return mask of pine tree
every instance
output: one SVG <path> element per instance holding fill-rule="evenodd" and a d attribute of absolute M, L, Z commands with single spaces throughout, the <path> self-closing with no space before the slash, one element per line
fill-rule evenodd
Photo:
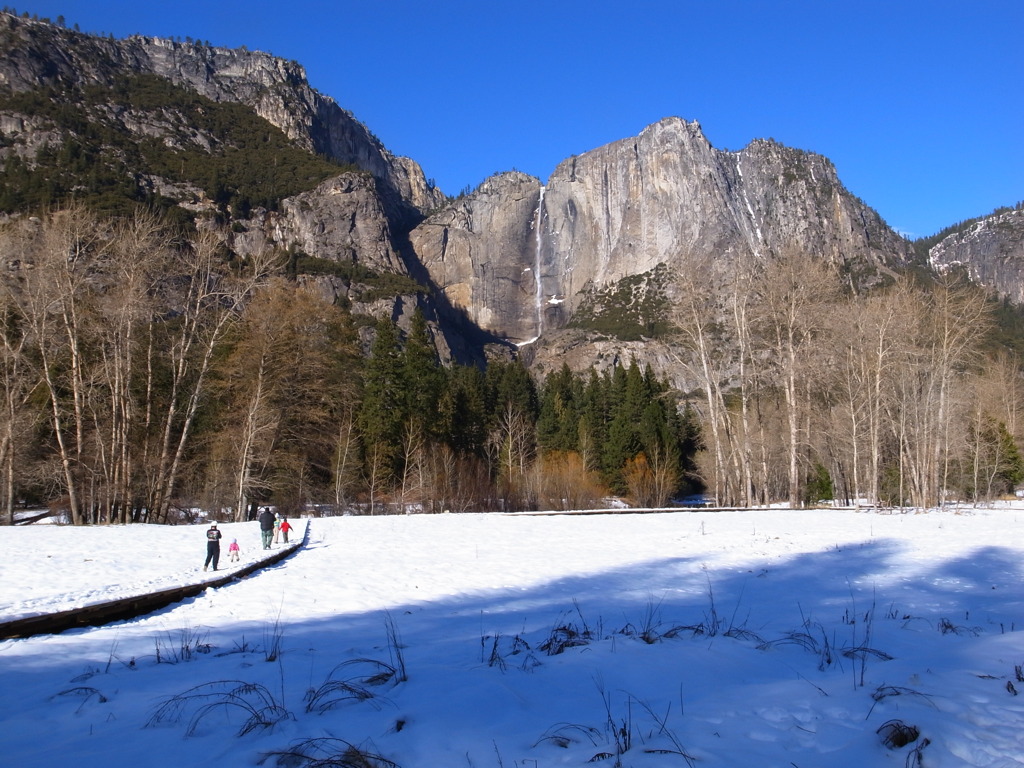
<path fill-rule="evenodd" d="M 402 357 L 402 374 L 404 381 L 405 399 L 404 410 L 415 427 L 425 435 L 436 435 L 438 424 L 438 402 L 444 387 L 445 374 L 439 364 L 435 347 L 422 311 L 418 307 L 414 313 Z"/>
<path fill-rule="evenodd" d="M 538 444 L 543 452 L 555 451 L 564 452 L 577 451 L 580 438 L 580 412 L 582 405 L 582 386 L 578 379 L 570 370 L 567 364 L 563 363 L 562 369 L 548 376 L 542 388 L 537 426 Z"/>
<path fill-rule="evenodd" d="M 446 375 L 444 388 L 439 399 L 436 431 L 440 440 L 449 446 L 459 455 L 483 456 L 486 444 L 488 417 L 486 406 L 485 383 L 484 375 L 478 368 L 466 366 L 454 366 Z"/>
<path fill-rule="evenodd" d="M 1024 460 L 1005 424 L 1000 422 L 998 426 L 998 433 L 1001 446 L 1000 450 L 1003 460 L 1000 473 L 1006 484 L 1006 490 L 1011 493 L 1017 485 L 1024 481 Z"/>
<path fill-rule="evenodd" d="M 611 384 L 610 377 L 600 376 L 592 368 L 587 383 L 583 388 L 578 431 L 578 449 L 587 470 L 601 471 L 603 458 L 601 449 L 607 441 L 607 431 L 610 418 L 608 400 Z"/>
<path fill-rule="evenodd" d="M 536 420 L 538 411 L 538 397 L 535 384 L 530 374 L 520 360 L 509 362 L 499 362 L 490 364 L 486 370 L 487 393 L 488 400 L 487 405 L 492 425 L 511 407 L 532 423 Z"/>
<path fill-rule="evenodd" d="M 363 440 L 367 469 L 377 485 L 386 484 L 395 476 L 398 468 L 397 463 L 401 450 L 403 425 L 405 420 L 407 397 L 403 374 L 402 355 L 397 328 L 389 317 L 381 317 L 375 325 L 375 334 L 363 379 L 363 399 L 358 418 L 358 424 Z"/>
<path fill-rule="evenodd" d="M 604 459 L 603 463 L 607 481 L 615 492 L 624 493 L 626 489 L 623 481 L 622 472 L 628 460 L 634 457 L 643 450 L 639 429 L 647 398 L 647 387 L 642 373 L 634 360 L 628 369 L 623 369 L 618 365 L 613 375 L 612 417 L 608 429 L 608 436 L 604 449 Z"/>

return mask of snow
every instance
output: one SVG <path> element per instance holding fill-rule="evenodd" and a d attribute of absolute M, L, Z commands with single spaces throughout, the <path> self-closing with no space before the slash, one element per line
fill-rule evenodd
<path fill-rule="evenodd" d="M 536 768 L 596 765 L 653 766 L 906 766 L 1024 766 L 1024 682 L 1023 505 L 905 515 L 843 510 L 684 511 L 642 514 L 536 515 L 421 515 L 311 519 L 307 546 L 265 570 L 141 618 L 53 635 L 0 641 L 0 745 L 4 764 L 26 766 L 193 766 L 303 765 L 266 756 L 317 740 L 340 754 L 344 741 L 405 768 L 452 766 Z M 6 556 L 0 566 L 0 621 L 203 580 L 204 526 L 72 528 L 34 525 L 0 529 Z M 243 549 L 242 566 L 263 555 L 256 523 L 223 524 L 223 570 L 228 542 L 237 537 Z M 877 730 L 894 719 L 919 730 L 917 741 L 889 749 Z M 373 686 L 366 679 L 386 666 L 408 674 Z M 274 724 L 238 735 L 256 709 Z M 554 655 L 544 649 L 557 639 L 580 640 Z M 303 701 L 309 690 L 319 692 L 322 712 Z"/>

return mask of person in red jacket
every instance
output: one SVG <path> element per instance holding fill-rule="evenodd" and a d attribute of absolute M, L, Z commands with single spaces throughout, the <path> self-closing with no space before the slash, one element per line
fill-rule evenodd
<path fill-rule="evenodd" d="M 280 527 L 280 531 L 283 537 L 283 543 L 288 543 L 288 532 L 294 528 L 285 518 L 282 518 Z"/>

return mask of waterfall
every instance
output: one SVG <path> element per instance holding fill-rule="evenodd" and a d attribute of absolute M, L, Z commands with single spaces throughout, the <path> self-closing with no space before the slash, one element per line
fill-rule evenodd
<path fill-rule="evenodd" d="M 539 200 L 537 209 L 535 229 L 535 251 L 534 268 L 535 290 L 536 333 L 534 338 L 539 338 L 543 329 L 543 295 L 541 275 L 541 263 L 543 240 L 542 226 L 543 222 L 545 186 L 541 184 L 539 195 Z"/>

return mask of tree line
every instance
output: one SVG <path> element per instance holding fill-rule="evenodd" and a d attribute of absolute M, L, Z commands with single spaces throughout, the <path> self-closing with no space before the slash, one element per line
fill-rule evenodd
<path fill-rule="evenodd" d="M 239 261 L 211 227 L 174 231 L 150 212 L 110 219 L 74 206 L 45 216 L 10 219 L 0 231 L 3 289 L 0 299 L 0 379 L 4 401 L 0 418 L 0 496 L 8 523 L 19 501 L 48 503 L 74 523 L 178 522 L 204 507 L 242 521 L 264 503 L 292 512 L 313 507 L 374 513 L 388 510 L 473 511 L 594 506 L 609 493 L 627 494 L 639 504 L 663 504 L 692 478 L 697 425 L 665 382 L 635 363 L 583 378 L 564 369 L 539 386 L 518 360 L 495 361 L 484 368 L 441 365 L 428 325 L 419 311 L 404 332 L 387 316 L 377 320 L 367 354 L 349 309 L 328 302 L 287 275 L 288 254 L 268 250 Z"/>
<path fill-rule="evenodd" d="M 1022 392 L 1019 360 L 990 344 L 994 305 L 977 289 L 949 275 L 926 284 L 895 274 L 869 291 L 857 291 L 837 267 L 802 251 L 766 258 L 753 254 L 725 263 L 695 258 L 677 275 L 674 314 L 677 359 L 697 384 L 706 450 L 699 455 L 700 472 L 719 503 L 748 506 L 784 500 L 795 506 L 835 497 L 848 502 L 930 508 L 952 500 L 979 500 L 1010 492 L 1024 477 L 1024 466 L 1017 446 L 1024 428 L 1018 415 Z"/>
<path fill-rule="evenodd" d="M 697 483 L 692 461 L 699 440 L 696 422 L 688 410 L 681 411 L 677 393 L 634 360 L 627 367 L 619 363 L 602 375 L 592 370 L 586 378 L 564 367 L 538 385 L 520 361 L 493 361 L 483 370 L 466 366 L 440 367 L 422 315 L 416 312 L 403 345 L 391 320 L 379 319 L 363 377 L 364 389 L 355 422 L 363 450 L 362 466 L 372 506 L 378 485 L 402 501 L 423 505 L 434 512 L 446 509 L 570 509 L 595 507 L 610 495 L 621 495 L 642 506 L 663 505 L 680 492 Z"/>
<path fill-rule="evenodd" d="M 288 254 L 267 250 L 240 261 L 207 224 L 181 232 L 149 213 L 106 219 L 79 207 L 44 216 L 10 219 L 1 230 L 0 357 L 0 496 L 8 523 L 19 500 L 49 503 L 77 524 L 104 522 L 176 522 L 204 507 L 244 520 L 262 503 L 294 513 L 312 506 L 335 511 L 474 511 L 593 507 L 614 494 L 641 506 L 661 506 L 679 494 L 705 486 L 718 504 L 752 506 L 787 500 L 793 506 L 834 498 L 859 503 L 931 507 L 952 499 L 991 499 L 1023 480 L 1020 363 L 991 345 L 992 305 L 978 291 L 948 278 L 928 285 L 896 276 L 869 291 L 855 292 L 835 267 L 804 253 L 730 260 L 692 259 L 674 275 L 669 302 L 670 348 L 693 385 L 685 397 L 636 361 L 581 375 L 563 366 L 538 383 L 518 360 L 494 360 L 485 367 L 441 365 L 428 323 L 418 311 L 404 330 L 385 315 L 362 338 L 348 306 L 331 304 L 293 278 Z"/>

